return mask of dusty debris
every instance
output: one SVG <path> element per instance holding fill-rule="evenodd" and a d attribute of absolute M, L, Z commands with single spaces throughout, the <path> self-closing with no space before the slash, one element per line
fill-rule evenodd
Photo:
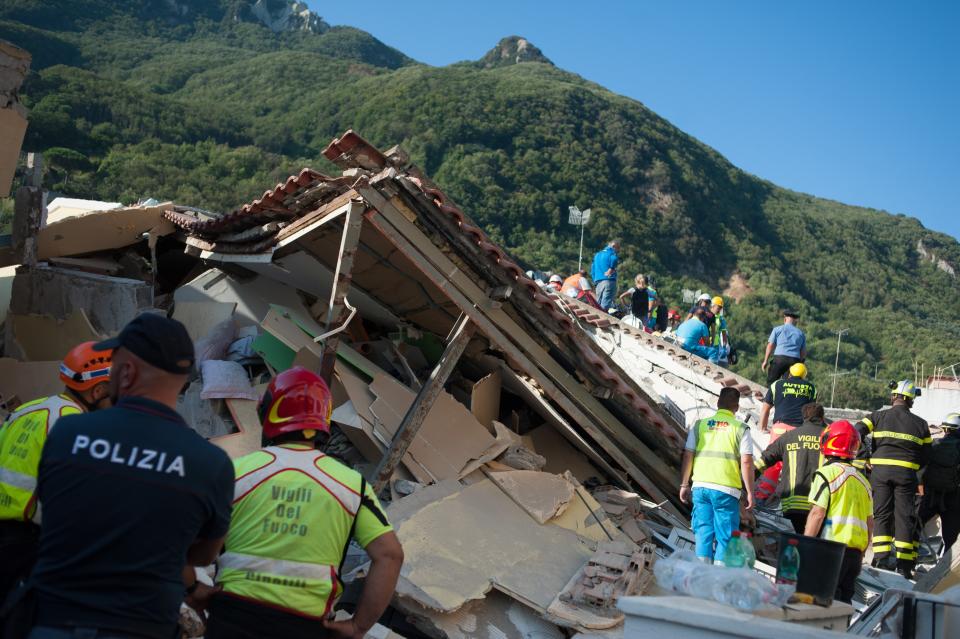
<path fill-rule="evenodd" d="M 509 447 L 500 458 L 499 461 L 504 464 L 518 470 L 540 471 L 546 463 L 546 459 L 522 445 L 515 445 Z"/>
<path fill-rule="evenodd" d="M 536 471 L 519 470 L 491 473 L 488 477 L 496 484 L 535 520 L 541 525 L 563 513 L 574 496 L 574 486 L 564 477 Z"/>

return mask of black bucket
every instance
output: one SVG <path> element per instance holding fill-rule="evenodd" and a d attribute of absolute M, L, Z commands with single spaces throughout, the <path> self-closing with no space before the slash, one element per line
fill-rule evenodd
<path fill-rule="evenodd" d="M 832 604 L 839 580 L 846 544 L 802 535 L 780 533 L 777 564 L 779 577 L 780 557 L 789 540 L 794 539 L 798 542 L 797 548 L 800 558 L 800 566 L 796 592 L 812 596 L 816 604 L 827 607 Z"/>

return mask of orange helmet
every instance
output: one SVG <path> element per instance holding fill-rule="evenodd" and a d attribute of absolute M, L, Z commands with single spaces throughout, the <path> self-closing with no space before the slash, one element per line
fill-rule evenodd
<path fill-rule="evenodd" d="M 69 388 L 76 391 L 85 391 L 101 383 L 109 381 L 112 357 L 112 350 L 102 351 L 96 351 L 92 349 L 96 342 L 89 341 L 80 344 L 73 348 L 65 357 L 60 365 L 59 374 L 60 379 Z"/>
<path fill-rule="evenodd" d="M 327 434 L 330 430 L 330 419 L 332 411 L 332 396 L 326 384 L 317 374 L 298 366 L 282 372 L 272 380 L 257 407 L 265 438 L 272 439 L 281 434 L 305 430 L 317 430 Z"/>
<path fill-rule="evenodd" d="M 821 433 L 820 444 L 821 454 L 825 457 L 837 457 L 845 459 L 851 459 L 855 458 L 860 447 L 861 440 L 859 432 L 849 421 L 841 420 L 832 423 Z"/>

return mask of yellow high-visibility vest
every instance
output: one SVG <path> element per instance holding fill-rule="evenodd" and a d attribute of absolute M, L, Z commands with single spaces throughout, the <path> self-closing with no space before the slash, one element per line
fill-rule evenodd
<path fill-rule="evenodd" d="M 735 417 L 733 413 L 727 410 L 722 409 L 709 418 L 698 420 L 693 426 L 697 431 L 697 442 L 693 461 L 692 482 L 706 482 L 737 489 L 742 488 L 740 444 L 748 428 Z"/>
<path fill-rule="evenodd" d="M 873 514 L 872 492 L 869 483 L 853 465 L 841 463 L 830 463 L 820 468 L 815 475 L 820 475 L 828 487 L 830 494 L 826 517 L 830 522 L 832 531 L 828 538 L 861 551 L 866 550 L 868 537 L 868 520 Z M 816 481 L 811 490 L 811 501 L 815 500 L 814 490 L 820 490 Z"/>
<path fill-rule="evenodd" d="M 361 503 L 361 492 L 365 485 L 360 474 L 309 446 L 296 443 L 266 448 L 235 460 L 235 491 L 230 529 L 225 542 L 225 552 L 218 561 L 220 568 L 218 579 L 225 593 L 305 616 L 324 618 L 329 614 L 342 592 L 338 570 Z"/>
<path fill-rule="evenodd" d="M 35 496 L 39 466 L 42 450 L 50 430 L 59 418 L 66 415 L 82 413 L 82 408 L 65 394 L 37 399 L 22 405 L 11 415 L 0 429 L 0 520 L 31 521 L 40 524 L 40 515 Z"/>

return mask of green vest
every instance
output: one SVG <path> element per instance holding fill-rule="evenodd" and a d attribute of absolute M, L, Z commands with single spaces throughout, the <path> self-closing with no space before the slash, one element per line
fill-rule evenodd
<path fill-rule="evenodd" d="M 362 475 L 309 446 L 286 444 L 266 448 L 235 460 L 235 488 L 231 526 L 225 542 L 225 551 L 218 561 L 220 568 L 218 582 L 226 593 L 269 606 L 316 618 L 326 618 L 342 593 L 338 572 L 361 502 Z"/>
<path fill-rule="evenodd" d="M 746 435 L 747 427 L 729 411 L 721 409 L 712 417 L 699 420 L 693 426 L 697 431 L 697 440 L 693 463 L 692 478 L 693 482 L 706 482 L 738 489 L 742 489 L 740 445 L 742 438 Z"/>
<path fill-rule="evenodd" d="M 715 328 L 712 346 L 724 346 L 724 337 L 728 331 L 727 321 L 723 315 L 716 315 Z"/>
<path fill-rule="evenodd" d="M 83 412 L 77 404 L 64 394 L 35 400 L 22 405 L 10 415 L 0 430 L 0 520 L 31 521 L 40 524 L 40 512 L 35 497 L 40 457 L 49 431 L 60 417 Z"/>
<path fill-rule="evenodd" d="M 829 539 L 862 551 L 866 549 L 868 540 L 867 521 L 873 514 L 873 506 L 871 489 L 869 483 L 853 465 L 840 463 L 830 463 L 816 471 L 826 482 L 829 488 L 830 496 L 826 516 L 831 522 L 831 532 Z"/>

